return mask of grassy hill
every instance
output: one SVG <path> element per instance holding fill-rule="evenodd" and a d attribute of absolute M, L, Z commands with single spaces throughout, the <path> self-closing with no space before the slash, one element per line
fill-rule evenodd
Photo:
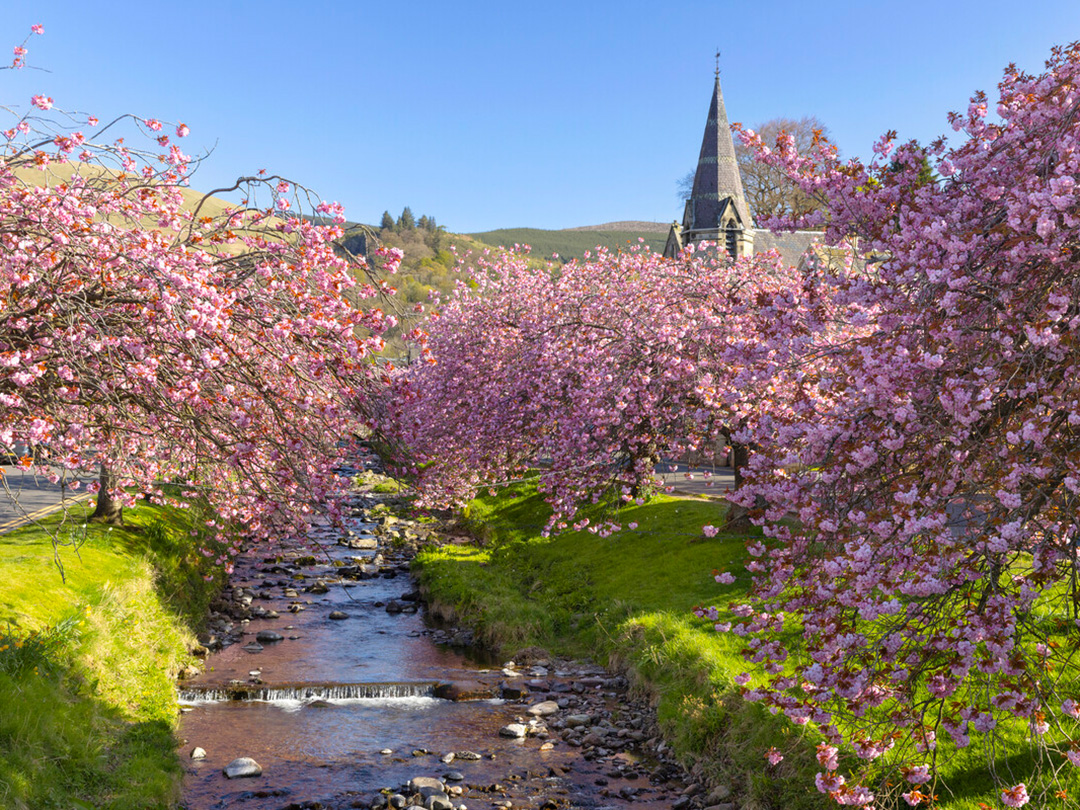
<path fill-rule="evenodd" d="M 656 252 L 662 252 L 666 240 L 667 230 L 657 231 L 654 223 L 642 223 L 652 227 L 628 230 L 608 229 L 604 226 L 596 226 L 592 229 L 546 230 L 531 228 L 511 228 L 468 234 L 472 238 L 492 246 L 509 248 L 516 244 L 531 246 L 533 255 L 547 259 L 557 254 L 562 261 L 581 257 L 584 253 L 602 245 L 610 249 L 626 248 L 628 244 L 638 244 L 638 239 L 643 238 L 650 249 Z"/>

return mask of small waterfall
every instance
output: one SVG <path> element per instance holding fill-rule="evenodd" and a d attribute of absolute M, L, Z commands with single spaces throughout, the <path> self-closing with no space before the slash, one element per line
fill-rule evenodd
<path fill-rule="evenodd" d="M 180 702 L 258 701 L 267 702 L 284 701 L 341 700 L 417 697 L 433 697 L 437 681 L 425 682 L 401 682 L 344 684 L 340 683 L 307 683 L 271 685 L 265 684 L 243 684 L 210 686 L 188 685 L 179 689 L 178 695 Z"/>

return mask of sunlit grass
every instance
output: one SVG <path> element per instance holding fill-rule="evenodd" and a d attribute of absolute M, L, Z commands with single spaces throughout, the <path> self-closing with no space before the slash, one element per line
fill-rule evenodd
<path fill-rule="evenodd" d="M 67 516 L 53 515 L 44 526 L 27 526 L 0 536 L 0 654 L 0 808 L 114 808 L 166 808 L 177 800 L 180 770 L 175 754 L 176 697 L 171 676 L 190 659 L 187 649 L 194 644 L 191 626 L 202 617 L 218 583 L 203 579 L 211 568 L 194 550 L 188 532 L 198 521 L 198 510 L 177 510 L 143 504 L 125 512 L 127 527 L 109 527 L 86 523 L 82 509 Z M 61 580 L 50 535 L 63 520 L 69 521 L 60 530 L 61 540 L 76 539 L 79 545 L 58 548 L 65 575 Z"/>
<path fill-rule="evenodd" d="M 687 761 L 700 763 L 714 779 L 731 783 L 746 808 L 821 808 L 829 805 L 812 783 L 819 769 L 813 751 L 820 738 L 812 726 L 799 727 L 741 698 L 733 678 L 753 668 L 741 656 L 742 641 L 732 634 L 719 634 L 691 612 L 695 605 L 722 607 L 745 596 L 751 580 L 742 567 L 745 537 L 703 538 L 701 525 L 724 523 L 720 502 L 662 497 L 623 510 L 618 517 L 623 526 L 635 521 L 639 527 L 605 538 L 582 530 L 544 539 L 539 535 L 551 512 L 534 491 L 521 484 L 472 501 L 466 514 L 483 545 L 428 548 L 418 559 L 419 577 L 436 605 L 475 627 L 480 637 L 509 655 L 521 647 L 541 646 L 556 654 L 591 656 L 627 669 L 639 688 L 654 696 L 666 737 Z M 980 806 L 1001 807 L 980 735 L 973 734 L 971 747 L 958 750 L 944 732 L 939 738 L 938 763 L 942 779 L 935 785 L 942 809 L 980 810 Z M 1003 729 L 999 748 L 993 752 L 996 772 L 1009 785 L 1031 777 L 1037 756 L 1022 722 Z M 722 587 L 713 580 L 712 569 L 728 570 L 737 575 L 736 583 Z M 767 765 L 764 753 L 774 746 L 785 756 L 777 766 Z M 1080 794 L 1080 785 L 1067 767 L 1063 772 L 1070 794 Z M 878 802 L 877 807 L 908 807 L 893 789 L 890 802 Z M 790 621 L 788 631 L 796 644 L 798 627 Z M 1065 806 L 1050 795 L 1042 806 Z"/>

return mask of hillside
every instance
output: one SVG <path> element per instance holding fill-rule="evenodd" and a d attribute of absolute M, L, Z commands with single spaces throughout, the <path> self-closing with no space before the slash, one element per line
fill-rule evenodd
<path fill-rule="evenodd" d="M 630 231 L 642 234 L 649 233 L 663 234 L 665 238 L 670 228 L 670 223 L 647 221 L 616 221 L 602 224 L 561 229 L 565 231 L 575 232 L 582 231 Z"/>
<path fill-rule="evenodd" d="M 545 230 L 530 228 L 511 228 L 468 234 L 472 238 L 493 246 L 509 248 L 516 244 L 530 246 L 534 256 L 546 259 L 556 255 L 563 260 L 579 258 L 586 252 L 600 246 L 612 249 L 624 248 L 629 244 L 638 244 L 638 239 L 643 238 L 650 249 L 656 252 L 662 252 L 666 239 L 666 227 L 663 233 L 642 228 L 627 230 L 606 229 L 608 226 L 597 226 L 598 229 Z M 643 223 L 654 228 L 656 223 Z"/>

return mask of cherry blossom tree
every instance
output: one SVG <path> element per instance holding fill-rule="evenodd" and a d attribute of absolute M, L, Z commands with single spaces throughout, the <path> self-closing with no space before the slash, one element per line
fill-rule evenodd
<path fill-rule="evenodd" d="M 195 162 L 175 142 L 188 134 L 187 125 L 127 117 L 104 126 L 92 116 L 61 111 L 48 96 L 35 95 L 27 113 L 14 112 L 0 162 L 0 449 L 10 452 L 22 444 L 47 450 L 20 463 L 55 479 L 57 467 L 101 469 L 99 515 L 111 519 L 140 492 L 167 499 L 176 484 L 185 495 L 205 494 L 223 523 L 240 524 L 250 538 L 267 538 L 300 528 L 305 515 L 316 508 L 336 516 L 342 480 L 334 470 L 348 452 L 341 442 L 366 428 L 369 398 L 382 384 L 371 356 L 383 346 L 379 333 L 395 322 L 379 308 L 358 305 L 378 293 L 333 247 L 342 229 L 293 214 L 312 199 L 306 190 L 277 177 L 244 177 L 233 187 L 246 197 L 234 206 L 187 189 Z M 312 202 L 313 213 L 344 222 L 340 205 Z M 25 62 L 25 43 L 16 49 L 14 68 Z"/>
<path fill-rule="evenodd" d="M 750 545 L 753 592 L 717 625 L 746 639 L 746 656 L 764 673 L 740 678 L 745 695 L 800 723 L 815 722 L 829 740 L 820 747 L 817 788 L 842 804 L 868 806 L 904 799 L 909 806 L 931 806 L 939 763 L 958 747 L 985 746 L 988 770 L 1007 806 L 1046 805 L 1073 777 L 1062 771 L 1080 763 L 1080 673 L 1076 657 L 1080 619 L 1077 555 L 1080 481 L 1080 45 L 1055 49 L 1044 73 L 1029 76 L 1010 66 L 1000 84 L 995 118 L 981 93 L 950 120 L 963 142 L 896 145 L 894 134 L 878 141 L 872 162 L 839 161 L 828 143 L 820 140 L 811 154 L 798 153 L 789 139 L 766 145 L 749 132 L 743 138 L 824 204 L 816 219 L 834 240 L 856 234 L 869 259 L 866 271 L 842 287 L 839 301 L 877 315 L 871 332 L 838 347 L 829 396 L 816 399 L 816 416 L 773 425 L 770 439 L 751 461 L 747 487 L 733 497 L 754 511 L 768 538 Z M 1030 739 L 1038 770 L 1021 779 L 995 758 L 1000 735 Z M 837 752 L 853 754 L 854 765 L 842 773 Z M 927 158 L 941 179 L 927 183 Z"/>
<path fill-rule="evenodd" d="M 541 465 L 540 487 L 555 509 L 548 530 L 566 528 L 581 503 L 638 501 L 654 486 L 656 462 L 693 450 L 712 455 L 720 440 L 745 443 L 750 421 L 763 426 L 753 434 L 760 441 L 769 420 L 791 421 L 806 404 L 821 370 L 809 355 L 817 342 L 830 333 L 832 281 L 826 272 L 799 274 L 773 253 L 731 261 L 713 245 L 704 244 L 671 261 L 642 250 L 597 253 L 564 266 L 538 269 L 522 255 L 501 255 L 476 261 L 455 293 L 426 325 L 433 362 L 412 369 L 399 380 L 391 430 L 411 453 L 423 502 L 440 507 L 470 498 L 478 488 L 509 479 Z M 614 518 L 593 528 L 606 534 L 621 528 Z"/>

